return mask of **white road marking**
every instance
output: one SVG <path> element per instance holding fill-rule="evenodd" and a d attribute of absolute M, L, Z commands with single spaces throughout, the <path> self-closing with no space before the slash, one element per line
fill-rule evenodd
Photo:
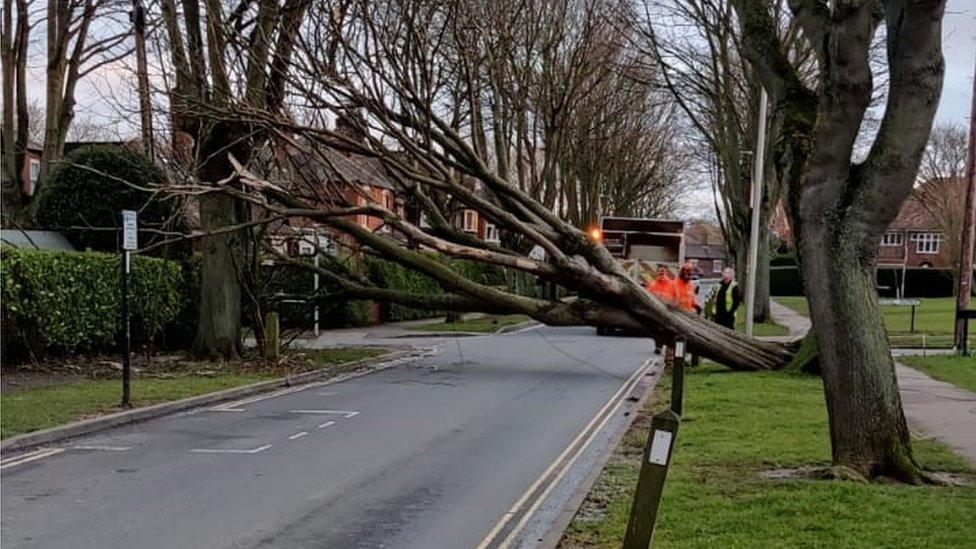
<path fill-rule="evenodd" d="M 332 380 L 324 380 L 291 387 L 287 387 L 276 391 L 260 394 L 215 406 L 207 410 L 220 412 L 225 411 L 246 411 L 242 406 L 269 399 L 328 384 Z"/>
<path fill-rule="evenodd" d="M 220 449 L 196 448 L 188 450 L 189 452 L 194 453 L 221 454 L 256 454 L 272 447 L 272 444 L 267 444 L 265 445 L 251 449 Z"/>
<path fill-rule="evenodd" d="M 317 426 L 317 428 L 322 429 L 329 427 L 335 424 L 337 422 L 333 421 L 329 421 L 324 423 Z"/>
<path fill-rule="evenodd" d="M 290 410 L 290 413 L 305 414 L 341 415 L 348 419 L 359 415 L 360 411 L 338 410 L 327 410 L 305 409 L 301 409 L 297 410 Z"/>
<path fill-rule="evenodd" d="M 71 447 L 71 449 L 76 450 L 108 451 L 126 451 L 131 449 L 131 447 L 112 446 L 102 445 L 76 445 Z"/>
<path fill-rule="evenodd" d="M 61 453 L 65 451 L 63 448 L 42 448 L 37 450 L 0 462 L 0 470 L 26 463 Z"/>
<path fill-rule="evenodd" d="M 605 424 L 612 418 L 625 400 L 622 396 L 630 392 L 642 376 L 655 362 L 655 357 L 651 356 L 642 365 L 604 405 L 586 426 L 501 518 L 478 545 L 475 549 L 484 549 L 492 545 L 506 525 L 516 516 L 531 496 L 554 471 L 562 465 L 562 469 L 541 494 L 537 497 L 518 523 L 497 547 L 507 548 L 518 536 L 537 508 L 541 505 L 583 452 L 602 429 Z M 575 453 L 567 460 L 575 447 Z"/>
<path fill-rule="evenodd" d="M 247 409 L 239 408 L 227 408 L 216 407 L 208 409 L 211 411 L 218 412 L 245 412 L 246 410 Z"/>
<path fill-rule="evenodd" d="M 299 432 L 295 434 L 291 435 L 286 438 L 289 440 L 295 440 L 302 437 L 307 435 L 309 433 L 302 431 L 304 432 Z"/>

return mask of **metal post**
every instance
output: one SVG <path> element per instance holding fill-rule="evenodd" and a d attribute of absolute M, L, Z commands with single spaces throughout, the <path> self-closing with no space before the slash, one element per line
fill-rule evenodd
<path fill-rule="evenodd" d="M 685 346 L 686 344 L 684 337 L 677 337 L 674 344 L 672 374 L 671 410 L 680 417 L 683 412 L 683 403 L 684 367 Z"/>
<path fill-rule="evenodd" d="M 313 276 L 314 295 L 316 295 L 313 315 L 314 319 L 314 334 L 317 338 L 320 334 L 320 321 L 319 314 L 318 293 L 320 281 L 318 272 L 317 271 L 320 262 L 318 250 L 317 248 L 314 257 L 314 265 L 316 269 Z"/>
<path fill-rule="evenodd" d="M 748 257 L 745 301 L 746 313 L 745 333 L 751 336 L 753 332 L 753 318 L 755 307 L 755 292 L 758 255 L 759 225 L 761 221 L 762 193 L 765 163 L 764 158 L 766 137 L 767 93 L 762 86 L 759 101 L 759 114 L 757 122 L 758 132 L 754 162 L 755 160 L 750 202 L 751 210 L 751 221 Z"/>
<path fill-rule="evenodd" d="M 131 408 L 131 393 L 130 389 L 131 377 L 131 370 L 130 357 L 131 353 L 130 310 L 129 298 L 130 290 L 131 256 L 131 251 L 127 249 L 123 251 L 123 283 L 122 300 L 123 330 L 124 334 L 123 347 L 123 393 L 121 406 L 124 408 Z"/>
<path fill-rule="evenodd" d="M 916 305 L 912 303 L 911 307 L 910 318 L 910 333 L 914 335 L 915 329 L 915 319 Z"/>

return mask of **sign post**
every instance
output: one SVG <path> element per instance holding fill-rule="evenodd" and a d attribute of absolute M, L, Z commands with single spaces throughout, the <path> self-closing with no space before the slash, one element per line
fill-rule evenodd
<path fill-rule="evenodd" d="M 623 545 L 623 549 L 646 549 L 650 546 L 666 479 L 681 419 L 683 396 L 685 341 L 684 337 L 677 337 L 674 343 L 673 351 L 669 350 L 667 360 L 672 363 L 672 392 L 670 409 L 655 415 L 652 419 L 647 441 L 644 452 L 633 502 Z"/>
<path fill-rule="evenodd" d="M 122 408 L 131 408 L 130 382 L 131 378 L 131 368 L 130 357 L 131 353 L 130 308 L 129 300 L 131 272 L 131 251 L 138 249 L 137 224 L 137 212 L 130 210 L 122 210 L 123 232 L 123 270 L 122 299 L 123 343 L 123 385 Z"/>

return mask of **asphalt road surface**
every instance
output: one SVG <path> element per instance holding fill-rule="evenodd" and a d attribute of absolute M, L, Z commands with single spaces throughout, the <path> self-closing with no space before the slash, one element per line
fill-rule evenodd
<path fill-rule="evenodd" d="M 441 341 L 437 355 L 335 384 L 311 386 L 193 411 L 107 431 L 53 446 L 52 453 L 2 470 L 2 547 L 74 548 L 369 547 L 462 548 L 479 546 L 527 491 L 646 362 L 650 346 L 648 340 L 596 336 L 586 328 L 538 328 L 515 334 Z"/>

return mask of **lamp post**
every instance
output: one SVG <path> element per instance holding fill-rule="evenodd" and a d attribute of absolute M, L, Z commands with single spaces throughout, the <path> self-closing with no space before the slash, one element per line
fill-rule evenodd
<path fill-rule="evenodd" d="M 767 93 L 762 86 L 760 92 L 758 121 L 757 119 L 758 132 L 754 162 L 754 167 L 750 200 L 751 216 L 750 236 L 747 263 L 747 271 L 745 305 L 746 312 L 745 327 L 745 333 L 750 336 L 753 334 L 753 319 L 755 307 L 755 295 L 759 237 L 759 231 L 764 171 L 764 158 L 766 137 Z"/>

